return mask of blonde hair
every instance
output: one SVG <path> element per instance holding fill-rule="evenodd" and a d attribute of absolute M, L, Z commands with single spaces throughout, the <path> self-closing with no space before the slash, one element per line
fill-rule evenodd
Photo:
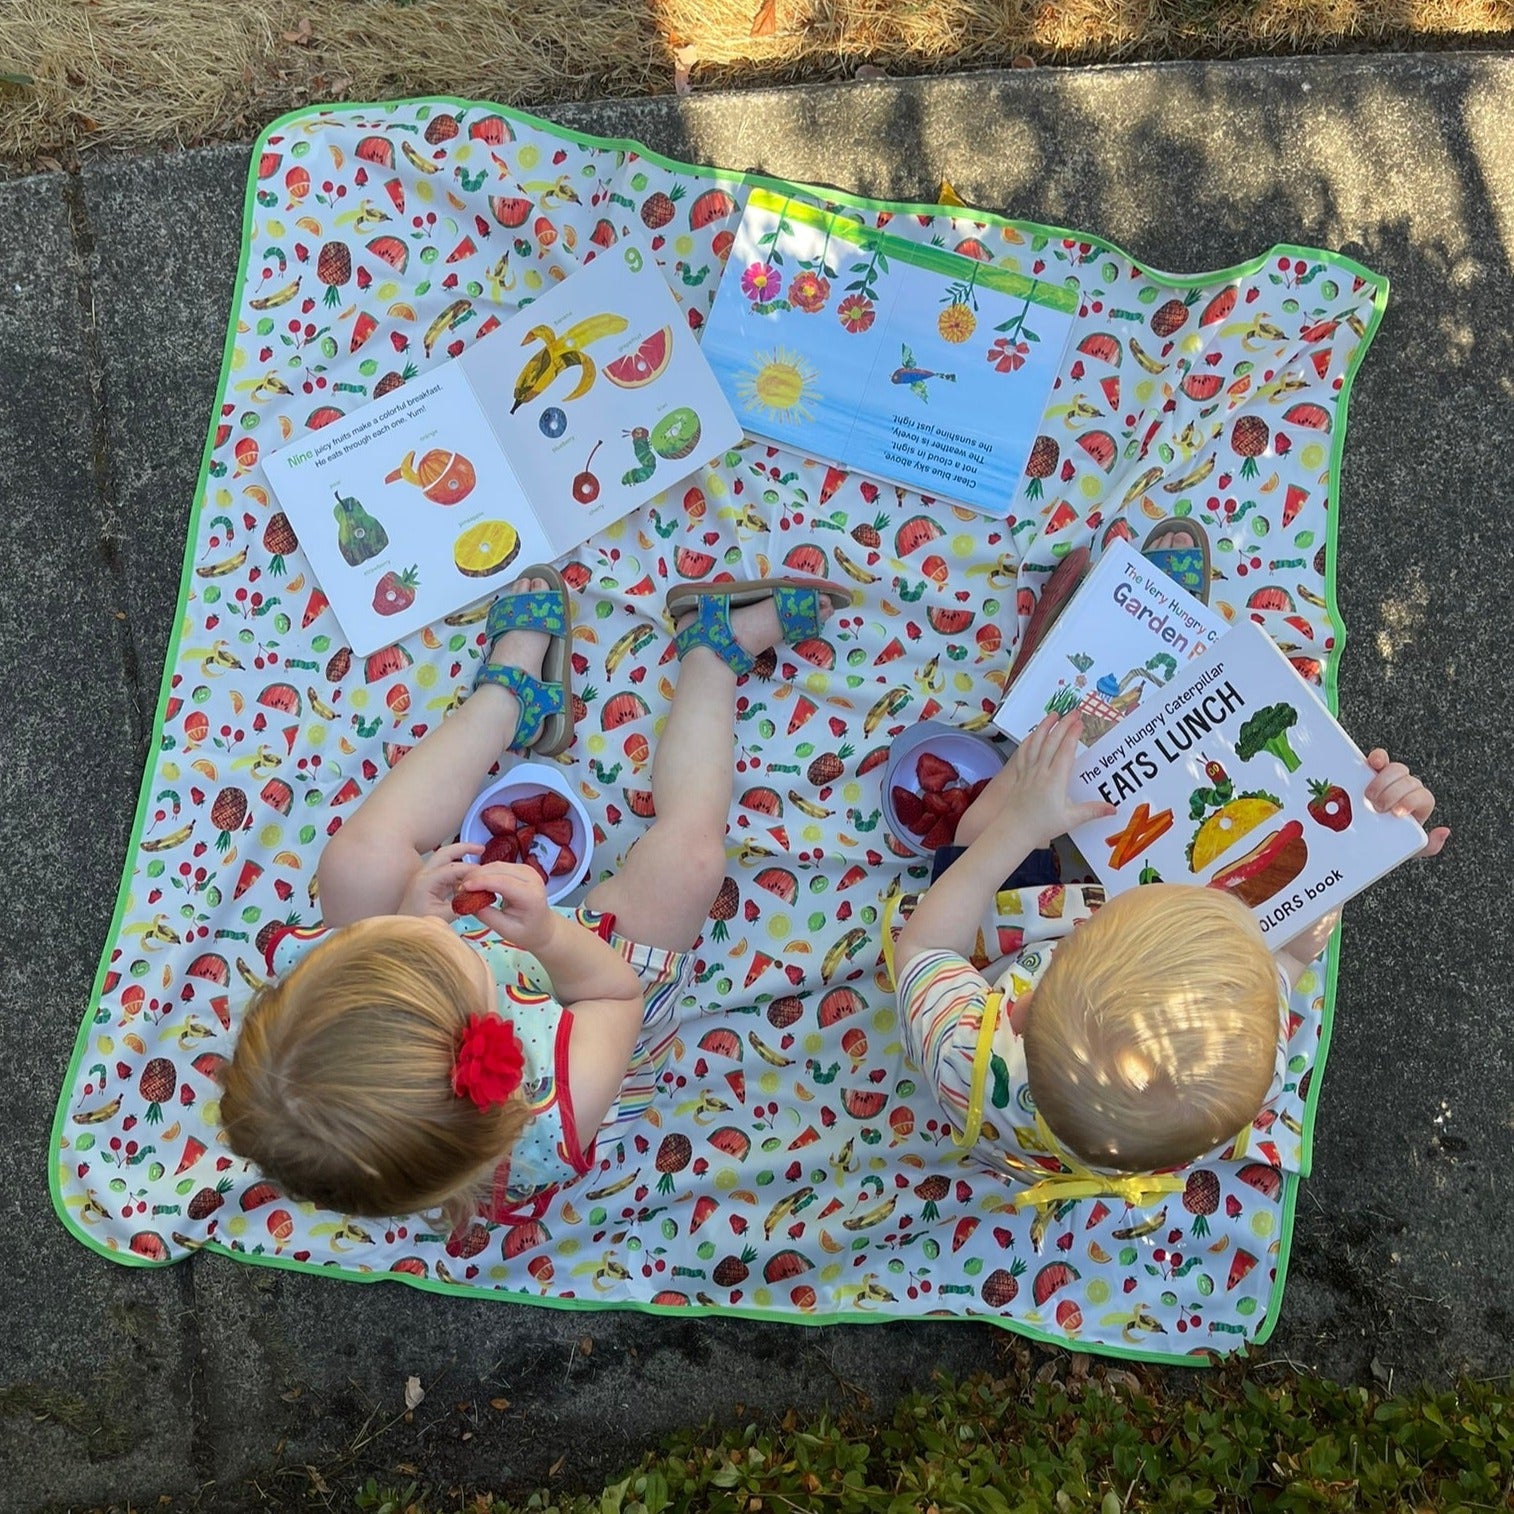
<path fill-rule="evenodd" d="M 344 1213 L 375 1217 L 440 1210 L 450 1226 L 464 1222 L 529 1117 L 521 1095 L 486 1110 L 453 1093 L 451 1082 L 459 1034 L 479 1004 L 479 986 L 423 920 L 398 917 L 343 928 L 324 941 L 281 980 L 254 993 L 232 1057 L 223 1072 L 221 1119 L 233 1152 L 252 1161 L 288 1194 Z"/>
<path fill-rule="evenodd" d="M 1248 1125 L 1263 1105 L 1273 1076 L 1279 1036 L 1279 978 L 1273 959 L 1251 911 L 1228 892 L 1188 885 L 1147 885 L 1119 895 L 1059 944 L 1030 1004 L 1025 1040 L 1029 1088 L 1035 1104 L 1054 1134 L 1084 1161 L 1121 1171 L 1148 1171 L 1175 1166 L 1199 1156 Z"/>

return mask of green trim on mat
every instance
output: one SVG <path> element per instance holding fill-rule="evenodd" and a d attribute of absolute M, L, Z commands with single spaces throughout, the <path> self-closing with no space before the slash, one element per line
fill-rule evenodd
<path fill-rule="evenodd" d="M 917 243 L 866 226 L 793 197 L 758 188 L 750 198 L 761 208 L 779 215 L 781 232 L 783 221 L 793 219 L 865 251 L 883 251 L 892 260 L 970 282 L 1015 297 L 1022 297 L 1043 307 L 1069 314 L 1076 314 L 1080 296 L 1076 284 L 1054 284 L 973 260 L 973 267 L 964 271 L 962 256 L 944 249 Z"/>
<path fill-rule="evenodd" d="M 1337 675 L 1347 633 L 1336 603 L 1336 555 L 1339 519 L 1339 484 L 1347 407 L 1353 380 L 1382 319 L 1388 294 L 1386 278 L 1343 254 L 1281 242 L 1248 261 L 1198 275 L 1179 276 L 1146 267 L 1117 245 L 1101 237 L 969 207 L 869 199 L 825 186 L 801 185 L 755 173 L 732 172 L 667 158 L 632 140 L 596 137 L 494 102 L 437 96 L 383 102 L 350 102 L 291 111 L 268 124 L 253 143 L 243 206 L 242 245 L 234 288 L 238 300 L 244 291 L 259 157 L 268 137 L 313 117 L 442 104 L 487 110 L 558 138 L 602 150 L 628 152 L 682 176 L 767 189 L 783 196 L 797 190 L 830 203 L 895 214 L 946 215 L 1068 239 L 1118 255 L 1162 288 L 1188 289 L 1252 275 L 1281 253 L 1297 253 L 1353 273 L 1374 288 L 1373 313 L 1357 345 L 1338 400 L 1329 467 L 1331 502 L 1327 533 L 1327 616 L 1336 640 L 1322 667 L 1322 684 L 1329 709 L 1338 708 Z M 203 446 L 194 504 L 189 514 L 174 625 L 166 653 L 152 730 L 124 867 L 109 932 L 58 1099 L 48 1155 L 50 1193 L 61 1224 L 86 1247 L 123 1266 L 175 1266 L 186 1257 L 163 1262 L 103 1245 L 69 1211 L 60 1192 L 60 1139 L 80 1063 L 86 1050 L 130 890 L 131 862 L 141 844 L 183 626 L 183 611 L 193 570 L 194 526 L 205 503 L 215 433 L 214 415 Z M 251 1263 L 360 1283 L 402 1280 L 411 1286 L 455 1297 L 500 1297 L 512 1302 L 557 1309 L 622 1310 L 689 1317 L 716 1313 L 792 1325 L 890 1323 L 913 1316 L 846 1314 L 809 1316 L 739 1307 L 664 1306 L 630 1301 L 546 1299 L 389 1272 L 362 1274 L 276 1256 L 257 1256 L 209 1241 L 199 1249 Z M 1323 1067 L 1331 1036 L 1339 957 L 1339 930 L 1328 960 L 1320 1041 L 1301 1142 L 1303 1173 L 1308 1172 Z M 1300 1174 L 1285 1173 L 1280 1242 L 1273 1284 L 1256 1344 L 1268 1340 L 1278 1320 L 1289 1259 Z M 1205 1357 L 1109 1344 L 1097 1347 L 1099 1354 L 1157 1364 L 1207 1365 Z M 990 1323 L 1041 1343 L 1075 1349 L 1069 1338 L 989 1314 L 957 1316 L 964 1323 Z M 216 395 L 217 412 L 226 391 L 237 333 L 234 311 L 229 314 Z"/>

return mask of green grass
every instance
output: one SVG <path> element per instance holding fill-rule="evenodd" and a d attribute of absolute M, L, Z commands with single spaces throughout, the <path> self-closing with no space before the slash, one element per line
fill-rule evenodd
<path fill-rule="evenodd" d="M 682 1434 L 601 1489 L 572 1494 L 540 1489 L 502 1500 L 480 1493 L 460 1502 L 457 1489 L 435 1504 L 415 1483 L 390 1488 L 371 1480 L 356 1496 L 357 1507 L 372 1514 L 417 1514 L 461 1506 L 476 1514 L 654 1514 L 664 1511 L 752 1514 L 772 1510 L 833 1510 L 840 1514 L 909 1514 L 927 1510 L 1017 1514 L 1052 1510 L 1157 1511 L 1414 1511 L 1507 1510 L 1514 1506 L 1514 1384 L 1464 1380 L 1451 1391 L 1424 1390 L 1396 1397 L 1310 1378 L 1267 1384 L 1233 1367 L 1183 1393 L 1155 1394 L 1123 1370 L 1033 1386 L 982 1376 L 959 1384 L 941 1380 L 901 1401 L 891 1418 L 876 1423 L 845 1415 L 801 1425 L 792 1414 L 776 1428 L 750 1427 L 721 1436 Z"/>

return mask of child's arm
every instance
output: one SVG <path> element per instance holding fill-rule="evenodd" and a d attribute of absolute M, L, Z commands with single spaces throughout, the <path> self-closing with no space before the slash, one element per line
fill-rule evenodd
<path fill-rule="evenodd" d="M 963 816 L 958 834 L 972 838 L 965 853 L 927 890 L 900 934 L 896 955 L 900 974 L 911 958 L 929 950 L 948 950 L 967 957 L 975 943 L 980 917 L 994 897 L 1003 879 L 1032 851 L 1079 824 L 1114 813 L 1114 807 L 1101 801 L 1073 802 L 1068 791 L 1082 722 L 1075 712 L 1065 717 L 1048 716 L 1026 739 Z"/>
<path fill-rule="evenodd" d="M 642 1027 L 644 1010 L 640 980 L 625 959 L 600 937 L 548 907 L 544 886 L 535 870 L 520 864 L 496 863 L 472 868 L 462 880 L 461 887 L 493 891 L 501 898 L 498 908 L 483 907 L 476 912 L 477 919 L 540 961 L 550 978 L 556 999 L 574 1015 L 568 1046 L 569 1078 L 574 1123 L 581 1147 L 587 1149 L 617 1097 Z"/>
<path fill-rule="evenodd" d="M 1384 749 L 1376 748 L 1369 753 L 1366 760 L 1375 773 L 1365 791 L 1365 796 L 1374 809 L 1412 818 L 1423 827 L 1434 810 L 1434 795 L 1404 764 L 1392 762 Z M 1340 919 L 1340 910 L 1329 913 L 1307 930 L 1287 942 L 1274 953 L 1293 988 L 1306 969 L 1323 952 Z M 1443 849 L 1450 835 L 1449 827 L 1439 826 L 1428 831 L 1426 844 L 1418 855 L 1425 860 L 1437 856 Z"/>

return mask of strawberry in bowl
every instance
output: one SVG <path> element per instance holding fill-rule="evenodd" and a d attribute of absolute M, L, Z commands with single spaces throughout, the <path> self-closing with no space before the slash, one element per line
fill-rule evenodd
<path fill-rule="evenodd" d="M 931 720 L 905 730 L 893 743 L 884 775 L 883 798 L 884 815 L 894 837 L 908 852 L 922 856 L 953 843 L 961 816 L 1005 761 L 999 746 L 982 737 Z"/>

